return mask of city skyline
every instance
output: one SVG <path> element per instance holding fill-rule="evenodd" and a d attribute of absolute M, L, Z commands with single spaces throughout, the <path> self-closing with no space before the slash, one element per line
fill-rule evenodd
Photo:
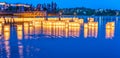
<path fill-rule="evenodd" d="M 84 7 L 96 9 L 102 8 L 103 9 L 119 9 L 120 10 L 119 4 L 120 6 L 119 2 L 120 2 L 119 0 L 110 0 L 112 1 L 108 0 L 64 0 L 66 1 L 58 0 L 53 0 L 55 1 L 51 0 L 26 0 L 28 1 L 18 0 L 17 1 L 15 0 L 10 1 L 12 0 L 3 0 L 1 1 L 0 2 L 14 3 L 22 3 L 33 4 L 34 6 L 40 3 L 42 4 L 45 3 L 51 3 L 52 1 L 57 3 L 58 5 L 58 7 L 63 8 L 71 8 L 80 7 Z M 101 3 L 101 1 L 102 1 L 102 2 Z"/>

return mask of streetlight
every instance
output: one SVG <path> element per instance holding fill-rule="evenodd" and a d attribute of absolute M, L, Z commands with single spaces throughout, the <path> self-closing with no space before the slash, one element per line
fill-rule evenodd
<path fill-rule="evenodd" d="M 61 10 L 59 13 L 59 20 L 61 20 L 62 12 Z"/>
<path fill-rule="evenodd" d="M 73 22 L 75 18 L 76 20 L 77 14 L 76 12 L 73 13 L 74 17 L 72 19 Z"/>
<path fill-rule="evenodd" d="M 120 15 L 119 14 L 119 12 L 116 12 L 116 16 Z"/>
<path fill-rule="evenodd" d="M 74 16 L 76 19 L 77 14 L 78 13 L 74 12 Z"/>

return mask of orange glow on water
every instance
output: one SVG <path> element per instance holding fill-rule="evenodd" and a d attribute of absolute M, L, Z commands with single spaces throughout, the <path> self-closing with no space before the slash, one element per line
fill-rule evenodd
<path fill-rule="evenodd" d="M 29 24 L 28 23 L 24 23 L 24 35 L 26 39 L 28 39 L 29 29 Z"/>
<path fill-rule="evenodd" d="M 49 35 L 53 36 L 52 35 L 54 36 L 63 37 L 63 36 L 68 37 L 68 36 L 75 37 L 79 37 L 80 25 L 79 23 L 69 22 L 70 23 L 66 22 L 68 23 L 58 21 L 54 22 L 52 20 L 51 24 L 49 20 L 48 24 L 43 24 L 43 34 Z M 50 24 L 49 25 L 49 23 L 50 23 Z"/>
<path fill-rule="evenodd" d="M 0 35 L 2 35 L 2 31 L 3 27 L 2 29 L 2 23 L 0 23 Z"/>
<path fill-rule="evenodd" d="M 106 38 L 108 39 L 112 39 L 114 37 L 114 33 L 115 29 L 114 31 L 115 27 L 115 23 L 113 22 L 108 22 L 106 25 Z"/>
<path fill-rule="evenodd" d="M 73 22 L 69 23 L 69 26 L 80 27 L 80 24 L 78 23 Z"/>
<path fill-rule="evenodd" d="M 22 18 L 19 19 L 19 18 L 14 18 L 19 20 L 18 21 L 20 21 L 20 19 L 22 20 L 26 20 L 26 21 L 22 23 L 20 22 L 19 24 L 15 24 L 16 27 L 17 25 L 17 35 L 19 40 L 22 40 L 23 37 L 27 38 L 32 37 L 35 35 L 39 34 L 43 34 L 42 35 L 50 37 L 50 36 L 57 37 L 79 37 L 80 35 L 80 30 L 84 30 L 83 33 L 84 31 L 84 36 L 85 38 L 92 37 L 97 38 L 98 34 L 98 22 L 96 22 L 95 23 L 94 18 L 88 18 L 88 23 L 84 23 L 84 19 L 72 18 L 73 19 L 67 18 L 66 19 L 66 20 L 62 18 L 60 21 L 58 19 L 54 20 L 51 18 L 48 20 L 42 20 L 41 18 L 41 20 L 33 18 L 26 18 L 22 19 Z M 0 23 L 0 34 L 2 34 L 3 33 L 5 38 L 5 40 L 9 40 L 10 34 L 10 26 L 9 24 L 5 24 L 5 25 L 2 23 Z M 109 38 L 114 37 L 115 23 L 113 22 L 108 22 L 106 25 L 106 38 Z M 28 20 L 30 19 L 30 22 L 27 22 L 27 19 Z M 80 28 L 83 27 L 83 29 Z M 74 21 L 69 21 L 72 20 Z M 66 22 L 67 21 L 69 22 Z M 83 23 L 85 24 L 82 24 Z M 3 29 L 3 32 L 2 31 Z"/>
<path fill-rule="evenodd" d="M 94 18 L 88 18 L 89 23 L 90 22 L 94 22 Z"/>
<path fill-rule="evenodd" d="M 84 22 L 84 20 L 83 19 L 79 19 L 79 23 L 83 24 Z"/>
<path fill-rule="evenodd" d="M 22 25 L 17 25 L 17 35 L 19 40 L 22 40 L 23 35 L 22 32 L 23 34 L 22 30 L 23 32 Z"/>
<path fill-rule="evenodd" d="M 87 38 L 88 36 L 88 28 L 84 28 L 84 37 Z"/>
<path fill-rule="evenodd" d="M 96 39 L 98 35 L 98 27 L 95 27 L 95 28 L 94 32 L 95 30 L 94 35 Z"/>
<path fill-rule="evenodd" d="M 74 27 L 70 26 L 69 29 L 69 33 L 68 31 L 69 35 L 69 36 L 74 37 L 79 37 L 80 33 L 80 27 Z"/>
<path fill-rule="evenodd" d="M 10 36 L 10 25 L 5 25 L 4 28 L 4 38 L 5 40 L 9 40 Z"/>
<path fill-rule="evenodd" d="M 4 27 L 4 31 L 10 31 L 10 25 L 5 25 Z"/>
<path fill-rule="evenodd" d="M 85 38 L 90 37 L 92 37 L 97 38 L 98 34 L 98 22 L 93 22 L 93 18 L 92 20 L 91 18 L 92 21 L 88 22 L 89 23 L 84 23 L 84 36 Z"/>
<path fill-rule="evenodd" d="M 42 29 L 42 27 L 41 22 L 37 22 L 37 24 L 36 22 L 34 26 L 35 28 L 35 34 L 40 34 Z"/>
<path fill-rule="evenodd" d="M 22 25 L 17 25 L 17 30 L 21 30 L 20 31 L 22 30 Z"/>
<path fill-rule="evenodd" d="M 34 34 L 34 28 L 35 27 L 31 26 L 29 28 L 29 34 L 32 35 Z"/>
<path fill-rule="evenodd" d="M 69 36 L 68 32 L 69 32 L 68 28 L 65 28 L 65 37 L 68 37 Z"/>

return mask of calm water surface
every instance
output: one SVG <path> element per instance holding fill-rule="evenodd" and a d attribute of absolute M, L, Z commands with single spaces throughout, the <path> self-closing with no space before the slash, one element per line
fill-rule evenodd
<path fill-rule="evenodd" d="M 52 23 L 50 22 L 28 22 L 12 24 L 4 24 L 0 23 L 0 58 L 120 58 L 120 17 L 94 17 L 94 22 L 88 22 L 87 17 L 81 17 L 84 18 L 84 23 L 66 23 L 64 26 L 64 23 L 58 22 L 57 23 L 53 22 Z"/>

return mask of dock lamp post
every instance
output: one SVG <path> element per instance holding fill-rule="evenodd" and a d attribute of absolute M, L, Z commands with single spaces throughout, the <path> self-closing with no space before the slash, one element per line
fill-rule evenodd
<path fill-rule="evenodd" d="M 77 14 L 75 11 L 73 14 L 74 16 L 72 20 L 73 22 L 75 18 L 76 20 Z"/>
<path fill-rule="evenodd" d="M 62 12 L 60 10 L 59 15 L 59 20 L 61 20 Z"/>
<path fill-rule="evenodd" d="M 119 14 L 119 12 L 116 12 L 116 16 L 120 15 Z"/>
<path fill-rule="evenodd" d="M 74 13 L 74 18 L 78 17 L 77 16 L 77 13 L 75 11 Z"/>

